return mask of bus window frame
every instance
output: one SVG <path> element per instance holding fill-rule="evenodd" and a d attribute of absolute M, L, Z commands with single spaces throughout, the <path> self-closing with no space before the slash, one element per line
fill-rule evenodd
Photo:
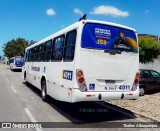
<path fill-rule="evenodd" d="M 49 62 L 51 60 L 51 48 L 52 48 L 52 39 L 49 40 L 45 42 L 44 42 L 44 44 L 43 44 L 43 62 Z M 50 42 L 50 48 L 48 49 L 47 46 L 46 46 L 48 42 Z M 46 58 L 45 58 L 45 55 L 46 55 Z M 46 59 L 46 58 L 48 58 Z"/>
<path fill-rule="evenodd" d="M 77 29 L 74 29 L 66 33 L 66 37 L 64 45 L 63 54 L 63 61 L 66 62 L 72 62 L 74 60 L 75 52 L 76 43 L 77 37 Z M 68 48 L 75 48 L 73 50 L 73 54 L 72 59 L 66 59 L 65 56 L 67 47 Z M 68 35 L 70 33 L 75 33 L 74 40 L 73 44 L 68 46 L 65 45 L 67 45 Z"/>
<path fill-rule="evenodd" d="M 65 40 L 66 36 L 67 35 L 63 34 L 62 35 L 55 37 L 52 41 L 51 55 L 51 62 L 61 62 L 63 59 L 63 54 L 64 50 L 63 52 L 64 48 Z M 55 60 L 57 59 L 53 59 L 53 51 L 58 51 L 56 50 L 60 50 L 61 54 L 61 59 Z M 55 40 L 59 38 L 61 38 L 62 36 L 63 40 L 63 41 L 60 47 L 61 48 L 56 48 L 55 50 Z"/>

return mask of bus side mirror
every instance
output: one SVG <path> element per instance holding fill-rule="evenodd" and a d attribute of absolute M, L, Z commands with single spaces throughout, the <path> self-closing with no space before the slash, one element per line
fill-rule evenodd
<path fill-rule="evenodd" d="M 24 53 L 22 53 L 21 56 L 24 57 Z"/>

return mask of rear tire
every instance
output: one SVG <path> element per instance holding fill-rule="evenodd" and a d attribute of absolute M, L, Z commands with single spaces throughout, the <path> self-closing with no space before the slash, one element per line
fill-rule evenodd
<path fill-rule="evenodd" d="M 41 94 L 42 100 L 46 102 L 47 100 L 47 93 L 46 86 L 46 82 L 47 81 L 43 80 L 41 86 Z"/>
<path fill-rule="evenodd" d="M 26 71 L 24 74 L 24 80 L 26 83 Z"/>
<path fill-rule="evenodd" d="M 24 76 L 25 85 L 28 86 L 29 84 L 26 80 L 26 73 L 25 71 Z"/>
<path fill-rule="evenodd" d="M 145 88 L 144 87 L 140 87 L 139 90 L 140 91 L 139 94 L 140 96 L 144 96 L 145 94 Z"/>

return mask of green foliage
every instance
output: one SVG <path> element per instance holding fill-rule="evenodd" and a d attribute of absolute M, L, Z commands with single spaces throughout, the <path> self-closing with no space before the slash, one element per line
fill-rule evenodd
<path fill-rule="evenodd" d="M 4 50 L 4 55 L 9 58 L 16 56 L 18 56 L 22 54 L 24 52 L 25 48 L 29 46 L 29 45 L 34 43 L 34 41 L 29 42 L 23 38 L 16 38 L 18 39 L 13 39 L 10 41 L 8 41 L 5 45 L 4 43 L 3 49 L 4 47 L 3 52 Z"/>
<path fill-rule="evenodd" d="M 150 63 L 154 61 L 154 59 L 158 58 L 158 57 L 160 54 L 160 44 L 158 44 L 152 37 L 146 36 L 148 37 L 143 37 L 139 39 L 139 50 L 140 58 L 140 62 L 145 64 Z"/>
<path fill-rule="evenodd" d="M 29 42 L 29 46 L 37 42 L 32 40 Z"/>

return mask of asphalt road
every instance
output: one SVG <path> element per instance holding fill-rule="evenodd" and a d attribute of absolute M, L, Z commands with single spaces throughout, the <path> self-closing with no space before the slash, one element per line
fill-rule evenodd
<path fill-rule="evenodd" d="M 0 122 L 55 122 L 55 126 L 63 126 L 68 123 L 71 123 L 75 125 L 81 125 L 81 127 L 86 127 L 82 130 L 95 130 L 98 128 L 101 130 L 106 130 L 105 124 L 106 125 L 110 122 L 121 122 L 125 124 L 127 122 L 140 122 L 145 121 L 138 118 L 130 112 L 121 109 L 120 112 L 118 107 L 111 106 L 107 103 L 87 102 L 82 102 L 73 104 L 62 102 L 57 101 L 50 97 L 47 103 L 42 101 L 40 95 L 40 90 L 39 90 L 31 85 L 26 85 L 22 79 L 21 72 L 17 71 L 11 71 L 7 65 L 0 64 Z M 114 123 L 113 123 L 109 125 L 114 127 Z M 46 130 L 44 128 L 39 131 Z M 66 129 L 71 130 L 71 127 Z M 29 129 L 32 130 L 39 130 L 37 129 Z M 47 129 L 48 131 L 53 129 Z M 56 130 L 61 130 L 60 128 Z"/>

